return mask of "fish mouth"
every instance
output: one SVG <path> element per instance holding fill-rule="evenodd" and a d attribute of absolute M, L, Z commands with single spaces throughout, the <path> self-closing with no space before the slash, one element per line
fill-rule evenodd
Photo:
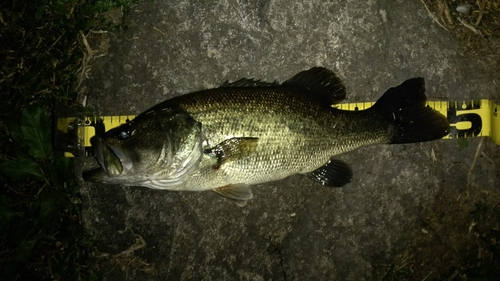
<path fill-rule="evenodd" d="M 102 176 L 106 175 L 108 177 L 116 177 L 121 175 L 131 170 L 133 165 L 132 159 L 123 147 L 116 145 L 110 145 L 104 142 L 102 138 L 96 135 L 97 136 L 92 137 L 90 141 L 92 146 L 94 149 L 94 156 L 101 167 L 101 169 L 96 170 L 102 170 L 103 174 L 98 173 L 93 170 L 87 172 L 93 172 L 88 176 L 93 175 L 89 178 L 95 178 L 99 175 Z"/>

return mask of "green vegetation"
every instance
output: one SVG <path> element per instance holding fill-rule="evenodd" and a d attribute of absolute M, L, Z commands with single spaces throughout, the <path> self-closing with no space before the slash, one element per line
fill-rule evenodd
<path fill-rule="evenodd" d="M 126 27 L 114 21 L 105 19 L 104 14 L 115 9 L 127 14 L 128 6 L 138 0 L 1 0 L 0 5 L 0 233 L 0 280 L 98 280 L 102 278 L 97 270 L 93 244 L 84 233 L 81 214 L 81 202 L 74 179 L 72 160 L 63 157 L 62 153 L 52 149 L 50 120 L 52 104 L 56 99 L 76 108 L 77 93 L 75 89 L 82 79 L 78 75 L 85 66 L 85 48 L 82 36 L 92 30 L 107 30 Z M 436 217 L 429 216 L 425 228 L 427 232 L 415 242 L 416 246 L 402 254 L 400 259 L 383 268 L 382 280 L 466 280 L 496 280 L 500 274 L 500 206 L 496 196 L 477 192 L 471 198 L 481 197 L 487 204 L 468 201 L 454 193 L 439 199 L 434 210 Z M 482 54 L 481 47 L 498 37 L 500 28 L 500 5 L 498 1 L 465 1 L 473 6 L 470 14 L 459 14 L 455 11 L 457 0 L 423 1 L 434 21 L 460 37 L 465 53 Z M 442 259 L 444 265 L 440 267 L 433 264 L 433 256 Z M 431 270 L 426 271 L 419 267 L 425 260 L 429 262 Z M 470 143 L 459 141 L 460 149 L 466 149 Z M 449 238 L 460 237 L 465 243 Z M 439 227 L 428 227 L 432 222 Z M 426 278 L 432 274 L 439 277 Z"/>
<path fill-rule="evenodd" d="M 77 95 L 75 88 L 78 81 L 77 73 L 81 70 L 84 54 L 81 36 L 91 30 L 109 30 L 117 24 L 103 18 L 103 13 L 115 9 L 127 11 L 126 7 L 135 0 L 44 0 L 26 1 L 6 0 L 0 2 L 0 58 L 1 64 L 0 85 L 0 178 L 2 185 L 0 189 L 0 280 L 92 280 L 99 279 L 98 273 L 94 271 L 92 255 L 93 251 L 92 244 L 85 236 L 81 220 L 81 203 L 74 180 L 72 160 L 64 157 L 62 152 L 54 150 L 51 145 L 51 107 L 56 99 L 75 107 Z"/>

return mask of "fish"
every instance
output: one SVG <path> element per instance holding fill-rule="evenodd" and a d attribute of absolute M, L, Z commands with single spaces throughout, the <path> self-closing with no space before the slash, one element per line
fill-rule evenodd
<path fill-rule="evenodd" d="M 346 87 L 334 72 L 324 67 L 314 67 L 299 73 L 282 83 L 242 78 L 234 82 L 227 81 L 217 88 L 201 90 L 172 98 L 155 105 L 124 124 L 91 137 L 91 144 L 99 167 L 83 172 L 84 181 L 106 184 L 118 184 L 126 186 L 141 186 L 155 189 L 177 191 L 200 191 L 211 190 L 243 206 L 253 197 L 251 186 L 267 182 L 280 180 L 296 174 L 304 175 L 323 186 L 342 187 L 352 181 L 353 173 L 349 164 L 334 157 L 363 146 L 378 144 L 400 144 L 431 141 L 440 139 L 448 134 L 450 126 L 446 117 L 426 105 L 425 84 L 423 78 L 411 78 L 385 92 L 374 105 L 364 110 L 350 111 L 335 108 L 346 96 Z"/>

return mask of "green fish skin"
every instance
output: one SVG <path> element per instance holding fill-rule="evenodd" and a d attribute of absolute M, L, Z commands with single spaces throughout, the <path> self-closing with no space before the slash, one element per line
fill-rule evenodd
<path fill-rule="evenodd" d="M 331 157 L 371 144 L 397 144 L 430 141 L 439 139 L 448 134 L 450 124 L 444 116 L 425 105 L 426 97 L 423 77 L 410 79 L 398 86 L 391 88 L 369 109 L 357 111 L 345 111 L 331 107 L 345 99 L 345 88 L 333 72 L 325 68 L 316 67 L 299 73 L 282 84 L 243 79 L 232 83 L 225 82 L 221 87 L 191 93 L 173 98 L 156 105 L 137 116 L 134 120 L 92 138 L 91 142 L 100 168 L 84 172 L 84 179 L 88 181 L 129 186 L 143 186 L 156 189 L 201 191 L 212 190 L 243 205 L 252 197 L 249 185 L 279 180 L 295 174 L 304 174 L 323 185 L 341 187 L 352 180 L 352 171 L 347 164 Z"/>

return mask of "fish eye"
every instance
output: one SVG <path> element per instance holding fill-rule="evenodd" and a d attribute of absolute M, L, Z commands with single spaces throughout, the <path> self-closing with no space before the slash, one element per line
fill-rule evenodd
<path fill-rule="evenodd" d="M 130 133 L 126 131 L 121 131 L 119 135 L 119 136 L 121 139 L 125 139 L 129 137 L 130 137 Z"/>
<path fill-rule="evenodd" d="M 126 139 L 132 136 L 133 135 L 135 130 L 132 127 L 130 123 L 128 123 L 123 125 L 119 128 L 122 129 L 118 131 L 117 136 L 120 139 Z"/>

